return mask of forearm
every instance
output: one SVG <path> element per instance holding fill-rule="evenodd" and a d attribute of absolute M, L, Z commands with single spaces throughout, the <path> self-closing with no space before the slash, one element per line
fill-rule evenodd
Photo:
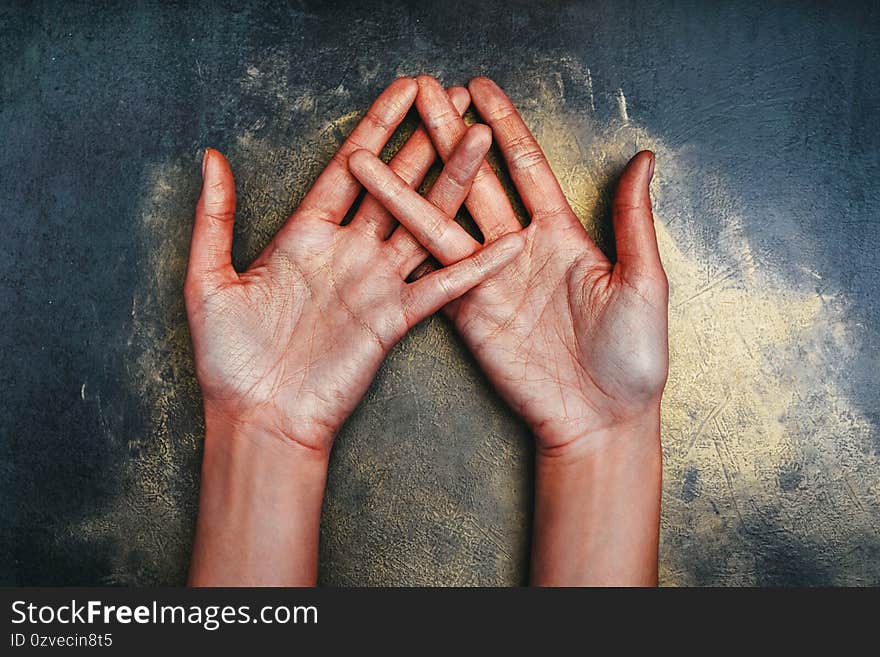
<path fill-rule="evenodd" d="M 189 582 L 193 586 L 307 586 L 316 584 L 320 516 L 328 462 L 327 455 L 295 444 L 286 437 L 221 419 L 209 412 L 206 416 L 206 432 L 199 511 Z"/>
<path fill-rule="evenodd" d="M 661 485 L 661 464 L 659 409 L 635 426 L 610 429 L 587 436 L 561 449 L 545 450 L 539 447 L 536 456 L 536 492 L 531 581 L 533 585 L 656 585 Z"/>

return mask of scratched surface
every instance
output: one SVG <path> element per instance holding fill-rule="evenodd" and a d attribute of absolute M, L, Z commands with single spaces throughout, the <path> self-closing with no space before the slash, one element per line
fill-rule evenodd
<path fill-rule="evenodd" d="M 646 146 L 658 152 L 655 198 L 662 254 L 671 282 L 670 339 L 672 366 L 663 409 L 664 477 L 660 580 L 669 585 L 880 584 L 880 413 L 878 407 L 880 240 L 880 86 L 880 15 L 853 2 L 830 10 L 805 3 L 620 3 L 488 3 L 363 3 L 341 9 L 307 2 L 284 7 L 271 3 L 150 4 L 106 13 L 73 3 L 0 7 L 0 226 L 0 306 L 5 310 L 0 340 L 0 584 L 178 584 L 184 581 L 195 513 L 203 426 L 180 293 L 203 148 L 209 144 L 229 154 L 240 196 L 234 260 L 243 267 L 277 229 L 373 97 L 395 75 L 430 72 L 450 84 L 488 73 L 507 89 L 534 128 L 586 229 L 607 245 L 609 191 L 627 156 Z M 520 584 L 526 579 L 532 488 L 530 435 L 493 392 L 443 318 L 430 319 L 410 333 L 392 353 L 335 446 L 322 524 L 321 581 L 327 584 Z"/>

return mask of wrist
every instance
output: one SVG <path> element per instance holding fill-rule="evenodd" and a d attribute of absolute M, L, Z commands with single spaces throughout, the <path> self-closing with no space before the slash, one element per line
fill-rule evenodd
<path fill-rule="evenodd" d="M 199 510 L 190 582 L 195 585 L 313 585 L 317 576 L 317 550 L 321 507 L 326 479 L 329 452 L 308 448 L 287 439 L 285 435 L 213 412 L 206 407 L 206 429 Z"/>
<path fill-rule="evenodd" d="M 660 453 L 660 407 L 659 402 L 637 415 L 622 419 L 599 423 L 578 433 L 574 438 L 563 438 L 552 433 L 536 431 L 536 458 L 540 461 L 557 463 L 561 466 L 578 464 L 584 460 L 638 460 L 646 458 L 650 460 Z"/>
<path fill-rule="evenodd" d="M 329 450 L 314 448 L 289 438 L 289 434 L 258 424 L 214 413 L 206 408 L 205 419 L 205 438 L 202 477 L 215 478 L 224 480 L 235 479 L 227 482 L 231 487 L 228 492 L 233 495 L 242 492 L 239 488 L 248 485 L 269 485 L 278 490 L 296 488 L 325 479 L 329 460 Z"/>
<path fill-rule="evenodd" d="M 659 408 L 656 413 L 647 413 L 633 421 L 615 423 L 583 434 L 576 439 L 561 443 L 537 443 L 536 462 L 535 518 L 531 582 L 540 585 L 656 585 L 662 467 Z"/>
<path fill-rule="evenodd" d="M 253 408 L 230 407 L 230 405 L 205 399 L 204 406 L 206 436 L 216 436 L 219 441 L 234 438 L 240 443 L 249 443 L 273 450 L 279 458 L 287 459 L 292 458 L 301 459 L 311 455 L 312 460 L 328 460 L 334 438 L 340 427 L 317 422 L 305 414 L 298 414 L 292 409 L 281 410 L 268 404 L 263 404 Z"/>

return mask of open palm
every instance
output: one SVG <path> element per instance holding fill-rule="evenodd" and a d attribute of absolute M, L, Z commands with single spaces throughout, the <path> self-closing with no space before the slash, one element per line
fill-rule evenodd
<path fill-rule="evenodd" d="M 666 321 L 667 284 L 656 246 L 648 187 L 653 167 L 653 155 L 642 152 L 633 159 L 620 180 L 614 204 L 614 223 L 618 260 L 613 265 L 590 239 L 567 202 L 541 150 L 506 96 L 490 80 L 476 79 L 469 85 L 473 101 L 492 129 L 532 221 L 522 232 L 526 245 L 512 263 L 447 307 L 456 327 L 495 386 L 531 426 L 543 448 L 561 447 L 613 424 L 637 423 L 642 415 L 657 412 L 667 370 Z M 453 222 L 454 208 L 440 204 L 429 209 L 375 160 L 351 167 L 354 173 L 443 264 L 454 262 L 481 247 Z M 504 191 L 488 164 L 484 164 L 467 200 L 467 206 L 488 242 L 521 229 Z M 441 157 L 448 157 L 466 129 L 454 113 L 436 81 L 422 76 L 417 106 Z"/>
<path fill-rule="evenodd" d="M 347 157 L 357 148 L 378 152 L 407 112 L 416 94 L 413 80 L 399 80 L 386 89 L 279 233 L 246 272 L 239 274 L 232 268 L 230 256 L 235 199 L 234 181 L 228 162 L 217 150 L 205 153 L 203 193 L 198 205 L 186 289 L 186 300 L 199 380 L 208 412 L 271 431 L 312 449 L 328 450 L 334 435 L 364 394 L 384 357 L 408 329 L 506 264 L 522 245 L 521 237 L 498 243 L 470 258 L 409 284 L 405 279 L 426 253 L 404 228 L 394 229 L 391 217 L 368 196 L 348 226 L 339 224 L 361 188 L 346 170 Z M 440 179 L 454 176 L 460 192 L 451 202 L 461 204 L 491 141 L 490 131 L 481 126 L 464 139 Z M 401 171 L 406 163 L 412 184 L 419 182 L 435 156 L 426 135 L 419 131 L 391 164 Z"/>

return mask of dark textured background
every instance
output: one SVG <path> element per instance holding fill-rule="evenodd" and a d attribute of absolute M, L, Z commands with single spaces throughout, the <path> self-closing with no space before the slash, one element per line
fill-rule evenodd
<path fill-rule="evenodd" d="M 243 265 L 269 239 L 373 97 L 397 74 L 433 73 L 449 85 L 488 73 L 510 92 L 541 140 L 586 227 L 599 237 L 607 233 L 606 199 L 622 163 L 640 147 L 658 152 L 655 198 L 662 249 L 671 282 L 671 376 L 664 403 L 665 474 L 660 577 L 665 584 L 880 584 L 880 438 L 877 385 L 878 347 L 880 84 L 880 13 L 874 4 L 662 2 L 592 2 L 248 3 L 4 3 L 0 9 L 0 309 L 0 584 L 183 583 L 196 507 L 202 423 L 180 293 L 203 147 L 226 151 L 236 173 L 240 201 L 235 257 Z M 327 584 L 511 584 L 526 579 L 531 496 L 529 435 L 492 392 L 443 319 L 434 317 L 412 332 L 394 352 L 337 442 L 325 504 L 320 577 Z"/>

